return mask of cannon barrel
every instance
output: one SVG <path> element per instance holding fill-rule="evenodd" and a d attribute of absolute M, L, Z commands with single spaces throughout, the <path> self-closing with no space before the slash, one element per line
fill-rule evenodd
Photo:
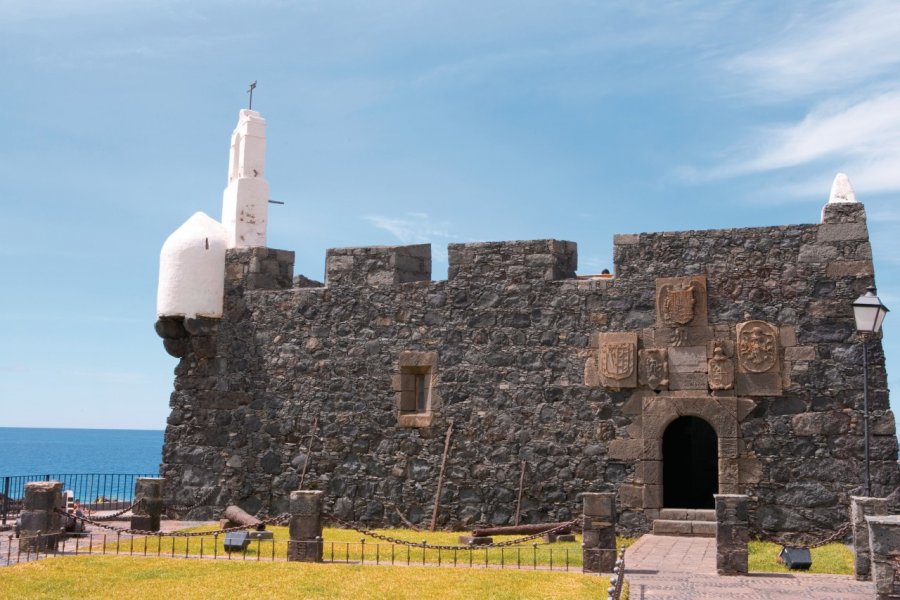
<path fill-rule="evenodd" d="M 558 522 L 554 523 L 532 524 L 505 526 L 488 527 L 472 530 L 473 537 L 485 537 L 501 535 L 529 535 L 541 533 L 551 530 L 566 524 L 565 522 Z M 557 533 L 571 533 L 571 526 L 558 531 Z"/>
<path fill-rule="evenodd" d="M 265 530 L 265 524 L 259 519 L 235 505 L 229 505 L 224 512 L 224 518 L 241 526 L 250 526 L 254 527 L 259 531 Z"/>

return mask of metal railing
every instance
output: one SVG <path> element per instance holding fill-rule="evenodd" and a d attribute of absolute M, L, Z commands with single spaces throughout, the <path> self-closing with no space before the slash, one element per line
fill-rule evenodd
<path fill-rule="evenodd" d="M 26 538 L 18 538 L 13 535 L 0 535 L 0 566 L 10 566 L 64 553 L 64 545 L 65 535 L 59 534 L 46 533 Z"/>
<path fill-rule="evenodd" d="M 547 544 L 535 544 L 490 548 L 471 547 L 462 549 L 445 550 L 440 548 L 367 541 L 361 538 L 358 542 L 328 541 L 320 539 L 313 543 L 319 543 L 322 562 L 339 564 L 450 567 L 481 569 L 506 569 L 580 572 L 582 563 L 580 548 L 554 548 Z M 198 532 L 190 537 L 175 537 L 162 533 L 151 535 L 133 535 L 116 532 L 102 533 L 91 532 L 80 534 L 71 534 L 57 545 L 39 555 L 76 555 L 85 554 L 165 557 L 186 559 L 260 561 L 271 562 L 287 561 L 290 545 L 302 543 L 284 539 L 250 539 L 238 549 L 226 543 L 227 534 L 212 531 L 207 535 Z M 14 564 L 39 557 L 35 552 L 27 553 L 21 540 L 11 535 L 0 536 L 0 566 Z"/>
<path fill-rule="evenodd" d="M 63 490 L 72 490 L 75 498 L 81 502 L 83 509 L 90 511 L 97 510 L 118 510 L 128 507 L 133 499 L 135 482 L 138 477 L 157 477 L 157 474 L 88 473 L 68 474 L 54 474 L 21 475 L 0 476 L 0 524 L 5 525 L 10 520 L 14 520 L 23 507 L 25 484 L 30 482 L 55 480 L 63 482 Z"/>

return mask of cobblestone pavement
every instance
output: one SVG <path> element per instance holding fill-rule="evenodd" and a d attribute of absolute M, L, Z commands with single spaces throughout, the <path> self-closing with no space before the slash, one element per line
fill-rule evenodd
<path fill-rule="evenodd" d="M 709 538 L 644 535 L 626 553 L 626 578 L 630 586 L 630 599 L 635 600 L 798 600 L 806 599 L 825 600 L 871 600 L 875 594 L 872 582 L 858 582 L 850 576 L 779 573 L 752 574 L 745 576 L 717 576 L 716 571 L 715 539 Z"/>

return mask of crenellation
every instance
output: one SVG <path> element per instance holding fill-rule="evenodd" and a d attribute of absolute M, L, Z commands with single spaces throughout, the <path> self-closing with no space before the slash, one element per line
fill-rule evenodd
<path fill-rule="evenodd" d="M 531 240 L 529 241 L 489 242 L 461 244 L 449 244 L 448 249 L 448 279 L 465 278 L 482 278 L 486 280 L 508 280 L 513 283 L 523 283 L 536 280 L 550 281 L 574 279 L 577 266 L 577 245 L 573 242 L 554 240 Z"/>
<path fill-rule="evenodd" d="M 431 280 L 431 244 L 420 244 L 405 246 L 384 246 L 329 249 L 326 254 L 326 285 L 331 286 L 390 286 L 399 284 Z"/>

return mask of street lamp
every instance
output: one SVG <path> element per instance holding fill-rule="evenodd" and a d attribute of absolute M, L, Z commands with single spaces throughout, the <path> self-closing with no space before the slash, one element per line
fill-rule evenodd
<path fill-rule="evenodd" d="M 853 303 L 854 316 L 857 330 L 863 337 L 864 348 L 863 357 L 864 379 L 864 450 L 865 472 L 865 493 L 867 497 L 871 497 L 870 465 L 868 390 L 868 341 L 870 336 L 876 335 L 880 330 L 888 309 L 876 295 L 876 287 L 867 287 L 867 292 Z"/>

